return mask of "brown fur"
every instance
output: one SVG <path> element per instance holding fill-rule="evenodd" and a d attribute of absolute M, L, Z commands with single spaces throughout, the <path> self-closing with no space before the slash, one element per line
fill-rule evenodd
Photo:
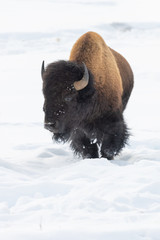
<path fill-rule="evenodd" d="M 127 103 L 130 96 L 131 92 L 133 88 L 133 73 L 129 64 L 123 56 L 114 50 L 110 48 L 111 51 L 114 56 L 117 63 L 117 65 L 119 69 L 122 81 L 123 91 L 122 100 L 123 98 L 123 111 L 125 108 Z"/>
<path fill-rule="evenodd" d="M 79 63 L 84 62 L 89 70 L 90 70 L 94 77 L 95 83 L 95 87 L 99 95 L 99 100 L 104 102 L 104 98 L 105 100 L 110 103 L 110 106 L 113 111 L 118 109 L 123 110 L 122 103 L 122 96 L 124 96 L 126 91 L 128 91 L 130 87 L 129 81 L 133 76 L 132 71 L 127 61 L 118 53 L 108 47 L 104 41 L 101 36 L 94 32 L 87 32 L 78 39 L 74 45 L 71 51 L 70 57 L 69 61 L 75 61 Z M 101 105 L 104 106 L 104 104 Z"/>

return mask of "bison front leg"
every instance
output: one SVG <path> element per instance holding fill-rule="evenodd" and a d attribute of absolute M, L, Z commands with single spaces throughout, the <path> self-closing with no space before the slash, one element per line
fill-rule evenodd
<path fill-rule="evenodd" d="M 112 160 L 114 157 L 114 156 L 118 155 L 127 142 L 129 135 L 127 129 L 127 127 L 123 119 L 124 118 L 108 123 L 104 130 L 103 138 L 101 148 L 101 156 L 107 158 L 108 160 Z"/>
<path fill-rule="evenodd" d="M 71 140 L 71 148 L 73 149 L 74 153 L 83 157 L 84 158 L 98 158 L 98 148 L 96 143 L 91 143 L 90 139 L 81 131 L 77 129 L 77 131 L 76 129 L 72 135 Z"/>

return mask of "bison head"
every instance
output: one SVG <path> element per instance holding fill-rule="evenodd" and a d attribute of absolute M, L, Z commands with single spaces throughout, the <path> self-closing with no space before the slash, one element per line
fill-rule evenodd
<path fill-rule="evenodd" d="M 43 82 L 43 92 L 45 100 L 44 103 L 44 108 L 45 118 L 44 122 L 45 128 L 49 130 L 54 133 L 54 136 L 61 137 L 65 134 L 69 135 L 69 134 L 74 128 L 78 128 L 79 126 L 86 118 L 90 113 L 91 108 L 90 105 L 91 99 L 94 94 L 95 90 L 93 84 L 93 78 L 91 74 L 84 63 L 80 64 L 74 62 L 68 61 L 60 61 L 49 64 L 45 70 L 43 61 L 41 71 Z"/>

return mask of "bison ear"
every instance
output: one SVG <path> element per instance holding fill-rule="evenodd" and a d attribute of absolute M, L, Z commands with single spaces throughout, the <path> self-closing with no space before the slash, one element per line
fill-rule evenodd
<path fill-rule="evenodd" d="M 84 62 L 83 64 L 84 70 L 84 74 L 81 80 L 77 81 L 74 82 L 74 86 L 77 91 L 84 89 L 88 84 L 89 80 L 89 75 L 88 70 Z"/>
<path fill-rule="evenodd" d="M 44 62 L 43 60 L 41 68 L 41 75 L 43 81 L 43 75 L 45 71 Z"/>

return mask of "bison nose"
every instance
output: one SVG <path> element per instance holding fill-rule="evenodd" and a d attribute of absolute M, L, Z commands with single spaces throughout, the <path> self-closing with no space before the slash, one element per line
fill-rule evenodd
<path fill-rule="evenodd" d="M 44 124 L 45 129 L 46 129 L 54 133 L 58 132 L 58 121 L 54 121 L 56 122 L 49 122 Z"/>

